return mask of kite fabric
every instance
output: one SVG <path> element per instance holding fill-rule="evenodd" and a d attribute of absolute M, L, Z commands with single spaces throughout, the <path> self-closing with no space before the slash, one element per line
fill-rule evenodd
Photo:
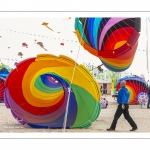
<path fill-rule="evenodd" d="M 0 103 L 4 101 L 4 90 L 5 88 L 4 83 L 6 78 L 5 77 L 1 77 L 0 75 Z"/>
<path fill-rule="evenodd" d="M 0 103 L 4 101 L 4 90 L 5 88 L 4 83 L 6 79 L 7 75 L 8 77 L 9 71 L 6 69 L 7 67 L 8 68 L 9 70 L 9 66 L 2 64 L 1 68 L 0 69 Z M 5 67 L 6 67 L 5 69 L 4 67 Z"/>
<path fill-rule="evenodd" d="M 146 103 L 147 103 L 149 98 L 147 93 L 141 92 L 138 96 L 138 98 L 139 104 L 143 104 L 146 105 Z"/>
<path fill-rule="evenodd" d="M 100 98 L 100 91 L 99 84 L 95 80 L 87 69 L 82 65 L 76 64 L 76 62 L 70 58 L 63 55 L 57 56 L 49 54 L 40 54 L 35 57 L 26 59 L 17 64 L 16 68 L 10 73 L 5 82 L 4 100 L 6 107 L 11 109 L 12 115 L 22 124 L 27 124 L 32 127 L 37 128 L 63 128 L 63 124 L 66 110 L 66 106 L 69 94 L 67 89 L 70 89 L 70 82 L 71 84 L 71 91 L 69 99 L 68 115 L 67 117 L 66 128 L 83 128 L 91 126 L 91 123 L 95 121 L 98 117 L 100 113 L 101 109 Z M 72 77 L 72 73 L 74 69 L 75 63 L 76 65 L 74 76 L 72 82 L 71 81 Z"/>
<path fill-rule="evenodd" d="M 100 101 L 102 109 L 104 109 L 108 107 L 108 101 L 105 97 L 104 99 L 102 96 Z"/>
<path fill-rule="evenodd" d="M 106 68 L 114 72 L 119 72 L 124 71 L 130 67 L 134 58 L 137 48 L 138 44 L 138 40 L 140 35 L 139 33 L 141 29 L 141 19 L 139 18 L 76 18 L 75 21 L 75 26 L 76 34 L 80 43 L 83 47 L 86 50 L 95 56 L 99 58 Z"/>
<path fill-rule="evenodd" d="M 130 95 L 128 103 L 130 104 L 128 105 L 135 105 L 139 104 L 140 99 L 138 99 L 142 96 L 140 96 L 142 92 L 143 96 L 145 92 L 145 95 L 147 95 L 148 89 L 145 79 L 140 77 L 136 75 L 129 75 L 131 76 L 126 76 L 118 80 L 118 82 L 116 84 L 117 91 L 119 91 L 120 87 L 120 82 L 124 80 L 125 82 L 126 80 L 126 86 L 129 91 Z"/>

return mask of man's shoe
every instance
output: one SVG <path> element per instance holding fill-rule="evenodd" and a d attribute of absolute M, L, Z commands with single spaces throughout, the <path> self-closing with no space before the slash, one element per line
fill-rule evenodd
<path fill-rule="evenodd" d="M 108 129 L 106 130 L 108 131 L 114 131 L 116 129 L 110 128 Z"/>
<path fill-rule="evenodd" d="M 134 131 L 138 129 L 139 128 L 133 128 L 129 131 Z"/>

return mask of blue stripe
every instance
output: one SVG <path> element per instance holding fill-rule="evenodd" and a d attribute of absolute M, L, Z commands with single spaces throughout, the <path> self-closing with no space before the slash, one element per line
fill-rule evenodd
<path fill-rule="evenodd" d="M 95 46 L 95 49 L 99 50 L 98 49 L 98 42 L 100 41 L 97 41 L 98 37 L 98 32 L 101 20 L 103 19 L 101 18 L 95 18 L 93 28 L 93 34 Z"/>
<path fill-rule="evenodd" d="M 58 84 L 50 82 L 47 77 L 51 75 L 44 74 L 46 75 L 41 75 L 41 79 L 44 85 L 45 85 L 52 88 L 57 88 L 62 87 L 62 84 L 60 83 L 56 83 Z"/>
<path fill-rule="evenodd" d="M 94 42 L 93 31 L 94 18 L 89 18 L 87 23 L 88 25 L 88 34 L 90 39 L 90 43 L 94 49 L 95 47 L 96 49 L 96 46 Z"/>
<path fill-rule="evenodd" d="M 69 104 L 68 111 L 68 115 L 66 124 L 66 128 L 70 128 L 70 125 L 71 127 L 74 123 L 76 118 L 77 112 L 77 104 L 75 96 L 73 92 L 71 92 L 70 95 Z M 30 126 L 34 128 L 55 128 L 53 129 L 57 128 L 60 129 L 58 128 L 63 128 L 64 119 L 65 115 L 65 111 L 60 117 L 55 120 L 51 122 L 47 122 L 39 124 L 29 123 L 27 124 Z M 50 76 L 54 77 L 57 80 L 64 86 L 66 90 L 64 91 L 67 92 L 68 92 L 67 89 L 69 86 L 69 85 L 66 81 L 59 77 L 55 75 L 50 74 Z"/>

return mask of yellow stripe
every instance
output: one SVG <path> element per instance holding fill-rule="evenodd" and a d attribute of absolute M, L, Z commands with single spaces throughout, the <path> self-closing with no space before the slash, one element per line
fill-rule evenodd
<path fill-rule="evenodd" d="M 26 100 L 32 105 L 40 107 L 49 106 L 56 104 L 62 97 L 64 91 L 61 91 L 57 93 L 59 94 L 53 93 L 55 94 L 49 94 L 43 93 L 34 88 L 34 83 L 37 77 L 45 73 L 49 72 L 53 72 L 63 78 L 71 82 L 73 70 L 75 65 L 73 60 L 61 55 L 61 56 L 54 59 L 54 57 L 49 57 L 49 60 L 46 60 L 43 58 L 45 61 L 41 62 L 42 58 L 38 57 L 41 59 L 36 59 L 36 62 L 32 63 L 28 68 L 24 76 L 22 86 L 26 88 L 23 88 L 23 93 Z M 99 101 L 100 98 L 99 93 L 99 86 L 97 82 L 95 82 L 95 79 L 91 76 L 89 71 L 82 67 L 84 66 L 77 65 L 76 68 L 74 75 L 73 81 L 72 83 L 81 87 L 85 89 L 94 97 L 96 101 Z M 55 64 L 55 66 L 52 65 Z M 49 97 L 51 96 L 53 96 L 53 97 Z"/>

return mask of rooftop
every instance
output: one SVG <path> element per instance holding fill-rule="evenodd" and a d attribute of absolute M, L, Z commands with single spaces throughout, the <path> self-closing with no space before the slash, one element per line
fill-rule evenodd
<path fill-rule="evenodd" d="M 97 79 L 95 80 L 99 83 L 111 83 L 111 81 L 109 80 L 101 79 Z"/>

